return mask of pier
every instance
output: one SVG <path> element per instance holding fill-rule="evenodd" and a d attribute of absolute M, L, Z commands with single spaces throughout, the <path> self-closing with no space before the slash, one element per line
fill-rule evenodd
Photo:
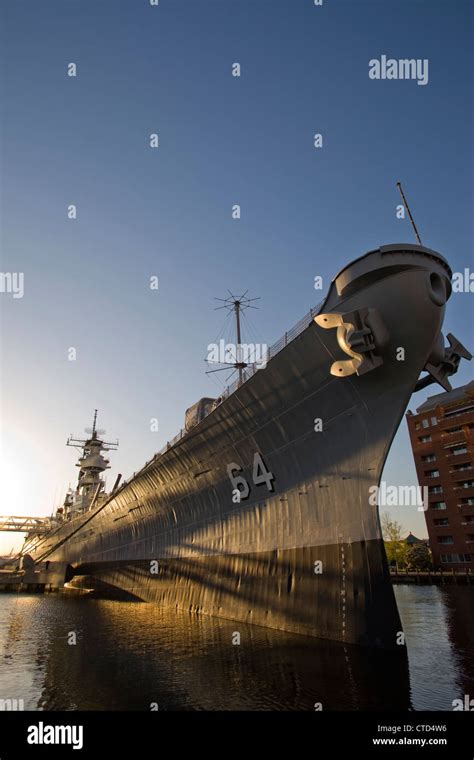
<path fill-rule="evenodd" d="M 458 570 L 454 568 L 448 571 L 441 570 L 437 571 L 396 570 L 390 569 L 390 576 L 393 584 L 441 585 L 450 584 L 469 585 L 474 584 L 474 576 L 469 568 Z"/>
<path fill-rule="evenodd" d="M 35 564 L 27 554 L 4 566 L 0 571 L 0 592 L 13 592 L 42 593 L 62 590 L 66 582 L 72 578 L 72 570 L 65 562 L 43 562 Z"/>

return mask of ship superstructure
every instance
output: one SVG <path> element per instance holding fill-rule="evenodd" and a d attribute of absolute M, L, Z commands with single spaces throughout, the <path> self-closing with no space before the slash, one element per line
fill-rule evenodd
<path fill-rule="evenodd" d="M 87 438 L 82 438 L 70 436 L 66 445 L 77 449 L 82 453 L 76 465 L 79 469 L 78 481 L 75 491 L 68 490 L 63 506 L 58 513 L 66 519 L 80 515 L 90 510 L 93 505 L 102 502 L 106 496 L 105 489 L 105 482 L 102 476 L 105 471 L 110 468 L 110 460 L 103 456 L 103 453 L 118 449 L 118 441 L 108 442 L 100 438 L 106 431 L 97 429 L 97 409 L 95 409 L 92 428 L 85 428 Z"/>

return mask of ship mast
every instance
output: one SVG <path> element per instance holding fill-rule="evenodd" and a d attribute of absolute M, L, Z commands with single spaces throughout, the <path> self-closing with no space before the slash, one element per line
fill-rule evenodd
<path fill-rule="evenodd" d="M 100 437 L 106 432 L 97 428 L 97 410 L 95 408 L 92 428 L 85 428 L 88 438 L 82 438 L 70 436 L 65 445 L 79 449 L 81 454 L 76 466 L 80 468 L 77 485 L 72 503 L 68 504 L 68 511 L 76 514 L 88 511 L 105 489 L 105 483 L 101 476 L 104 471 L 110 468 L 109 461 L 101 453 L 118 449 L 118 441 L 110 442 L 105 441 Z"/>
<path fill-rule="evenodd" d="M 225 299 L 217 298 L 215 300 L 221 301 L 223 305 L 216 307 L 216 310 L 223 309 L 234 311 L 236 323 L 236 336 L 237 342 L 234 362 L 218 362 L 227 366 L 214 370 L 209 370 L 206 374 L 222 371 L 230 367 L 234 367 L 238 372 L 238 386 L 242 385 L 245 375 L 244 371 L 248 364 L 244 360 L 242 348 L 241 329 L 241 322 L 240 320 L 241 314 L 245 309 L 252 308 L 259 308 L 253 305 L 253 302 L 260 299 L 247 297 L 248 290 L 240 296 L 236 297 L 229 291 L 230 297 Z"/>
<path fill-rule="evenodd" d="M 237 353 L 236 357 L 237 361 L 242 357 L 240 355 L 241 351 L 240 349 L 241 345 L 241 337 L 240 316 L 241 302 L 238 300 L 234 300 L 234 305 L 236 320 L 237 346 Z M 243 369 L 245 365 L 241 362 L 235 365 L 238 369 L 239 377 L 239 387 L 242 383 L 243 379 Z"/>
<path fill-rule="evenodd" d="M 92 430 L 92 435 L 95 436 L 96 432 L 96 427 L 97 415 L 98 411 L 96 408 L 94 411 L 93 425 Z M 87 433 L 87 430 L 86 431 Z"/>
<path fill-rule="evenodd" d="M 407 202 L 400 182 L 396 182 L 399 191 L 405 208 L 407 212 L 415 234 L 418 243 L 421 247 L 422 243 L 420 236 L 409 207 Z"/>

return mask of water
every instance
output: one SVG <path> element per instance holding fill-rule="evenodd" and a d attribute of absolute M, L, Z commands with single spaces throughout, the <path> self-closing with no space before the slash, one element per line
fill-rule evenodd
<path fill-rule="evenodd" d="M 149 710 L 153 702 L 161 710 L 313 710 L 319 702 L 324 710 L 403 709 L 452 710 L 452 700 L 474 694 L 474 636 L 471 626 L 474 589 L 466 587 L 420 587 L 398 586 L 395 590 L 407 640 L 408 666 L 405 657 L 380 655 L 352 647 L 228 621 L 161 609 L 149 604 L 52 595 L 1 595 L 0 600 L 0 699 L 23 699 L 25 709 L 61 710 Z M 240 646 L 231 642 L 236 632 L 240 633 Z"/>

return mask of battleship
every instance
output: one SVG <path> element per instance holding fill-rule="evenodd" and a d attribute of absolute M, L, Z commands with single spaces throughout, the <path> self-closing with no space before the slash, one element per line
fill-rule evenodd
<path fill-rule="evenodd" d="M 109 465 L 107 455 L 118 443 L 105 440 L 95 421 L 84 438 L 70 438 L 67 443 L 80 449 L 78 482 L 45 530 L 29 532 L 21 556 L 22 569 L 48 588 L 79 588 L 122 593 L 134 598 L 179 609 L 357 645 L 391 650 L 400 649 L 401 624 L 388 570 L 377 505 L 368 495 L 378 483 L 392 442 L 413 392 L 433 382 L 450 389 L 449 376 L 456 372 L 461 358 L 471 359 L 469 352 L 449 333 L 447 346 L 441 331 L 446 303 L 451 293 L 451 269 L 442 255 L 419 244 L 390 244 L 371 251 L 344 267 L 333 279 L 325 299 L 269 350 L 264 368 L 236 361 L 238 380 L 217 399 L 203 398 L 187 411 L 183 430 L 126 482 L 117 481 L 108 494 L 102 476 Z M 238 317 L 239 300 L 232 301 Z"/>

